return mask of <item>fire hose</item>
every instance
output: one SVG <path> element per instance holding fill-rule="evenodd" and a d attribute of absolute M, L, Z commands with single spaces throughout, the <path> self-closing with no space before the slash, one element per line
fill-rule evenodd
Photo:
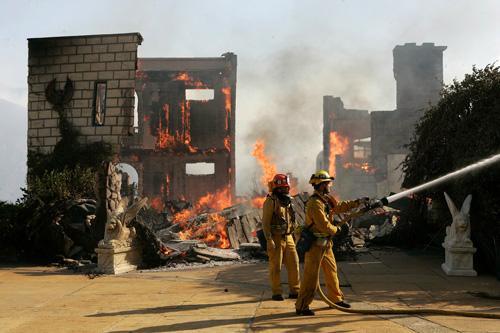
<path fill-rule="evenodd" d="M 386 315 L 390 314 L 405 315 L 436 315 L 453 316 L 472 317 L 481 318 L 500 319 L 500 314 L 493 313 L 465 311 L 447 310 L 431 308 L 400 309 L 361 309 L 345 308 L 337 305 L 333 302 L 324 294 L 318 281 L 317 291 L 322 300 L 332 308 L 343 312 L 360 314 L 371 315 Z"/>
<path fill-rule="evenodd" d="M 433 315 L 456 316 L 481 318 L 500 319 L 500 314 L 481 312 L 461 311 L 430 308 L 400 309 L 359 309 L 345 308 L 337 305 L 329 299 L 323 292 L 318 278 L 317 291 L 322 300 L 332 308 L 343 312 L 370 315 L 387 315 L 391 314 L 402 315 Z M 364 211 L 382 206 L 414 193 L 416 193 L 434 186 L 446 181 L 463 175 L 474 170 L 488 166 L 494 163 L 500 162 L 500 154 L 498 154 L 460 169 L 421 185 L 396 194 L 394 194 L 371 203 L 367 207 L 345 219 L 344 223 L 360 214 Z"/>
<path fill-rule="evenodd" d="M 472 317 L 481 318 L 500 319 L 500 314 L 493 313 L 465 311 L 447 310 L 431 308 L 401 309 L 355 309 L 342 307 L 337 305 L 326 296 L 322 290 L 318 277 L 317 291 L 322 300 L 332 308 L 343 312 L 370 315 L 387 315 L 391 314 L 404 315 L 436 315 L 453 316 Z M 380 204 L 384 205 L 388 202 L 387 198 L 382 198 L 382 199 L 366 207 L 352 213 L 342 219 L 342 223 L 349 223 L 350 220 L 361 215 L 374 208 L 381 207 Z"/>

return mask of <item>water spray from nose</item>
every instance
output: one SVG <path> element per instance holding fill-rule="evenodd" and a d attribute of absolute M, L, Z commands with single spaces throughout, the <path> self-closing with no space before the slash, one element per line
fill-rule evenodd
<path fill-rule="evenodd" d="M 452 179 L 462 176 L 470 172 L 477 170 L 495 163 L 500 161 L 500 153 L 491 157 L 482 160 L 470 165 L 428 182 L 410 189 L 401 192 L 384 198 L 388 203 L 390 203 L 407 196 L 421 191 L 432 187 L 445 182 Z"/>

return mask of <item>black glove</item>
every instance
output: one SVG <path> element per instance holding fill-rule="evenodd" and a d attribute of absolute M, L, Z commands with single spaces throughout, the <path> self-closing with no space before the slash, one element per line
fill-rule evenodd
<path fill-rule="evenodd" d="M 373 200 L 369 205 L 369 210 L 377 208 L 380 208 L 388 204 L 388 201 L 386 197 L 383 198 L 379 200 L 380 199 L 377 199 Z"/>

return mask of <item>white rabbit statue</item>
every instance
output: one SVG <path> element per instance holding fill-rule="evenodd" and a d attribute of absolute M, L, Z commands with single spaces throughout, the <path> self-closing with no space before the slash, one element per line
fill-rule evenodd
<path fill-rule="evenodd" d="M 472 247 L 472 242 L 470 239 L 470 219 L 469 214 L 471 203 L 472 196 L 469 194 L 464 201 L 460 210 L 458 210 L 453 202 L 446 192 L 444 194 L 447 204 L 452 216 L 452 224 L 446 227 L 446 236 L 444 242 L 450 246 L 468 247 Z"/>
<path fill-rule="evenodd" d="M 445 249 L 445 262 L 441 266 L 443 270 L 447 275 L 464 276 L 476 276 L 477 274 L 473 267 L 473 254 L 476 251 L 470 238 L 471 234 L 469 211 L 470 211 L 472 196 L 469 194 L 464 201 L 459 211 L 447 193 L 444 193 L 445 199 L 452 216 L 452 224 L 446 227 L 446 236 L 442 245 Z"/>

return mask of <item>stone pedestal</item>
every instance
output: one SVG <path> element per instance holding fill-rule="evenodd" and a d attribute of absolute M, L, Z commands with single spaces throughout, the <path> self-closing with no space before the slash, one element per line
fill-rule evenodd
<path fill-rule="evenodd" d="M 472 247 L 456 247 L 443 243 L 442 245 L 445 249 L 445 262 L 441 266 L 443 270 L 447 275 L 454 276 L 477 276 L 476 272 L 473 268 L 473 255 L 476 251 L 476 248 Z"/>
<path fill-rule="evenodd" d="M 134 246 L 130 246 L 126 247 L 119 247 L 105 248 L 101 247 L 94 249 L 98 255 L 98 270 L 105 274 L 119 274 L 135 270 L 141 264 L 142 254 L 140 247 Z"/>

